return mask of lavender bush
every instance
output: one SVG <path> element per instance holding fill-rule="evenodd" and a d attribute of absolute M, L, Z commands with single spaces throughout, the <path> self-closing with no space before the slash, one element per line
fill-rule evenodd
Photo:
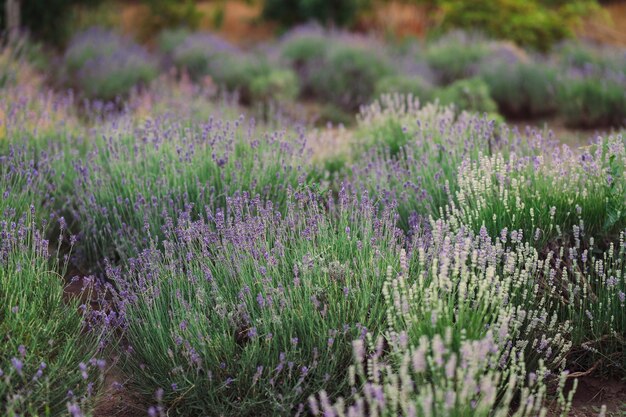
<path fill-rule="evenodd" d="M 37 220 L 49 221 L 54 209 L 54 199 L 55 189 L 51 179 L 54 174 L 54 170 L 51 165 L 52 160 L 44 153 L 38 155 L 24 147 L 10 147 L 5 154 L 0 153 L 0 191 L 2 195 L 0 202 L 0 214 L 3 221 L 11 223 L 15 222 L 34 205 L 41 208 L 37 215 Z"/>
<path fill-rule="evenodd" d="M 496 102 L 501 113 L 510 117 L 523 118 L 533 118 L 552 115 L 557 111 L 557 93 L 558 89 L 557 70 L 551 66 L 540 62 L 518 62 L 510 63 L 503 61 L 486 60 L 481 66 L 480 76 L 488 86 L 492 98 Z"/>
<path fill-rule="evenodd" d="M 354 111 L 374 97 L 377 83 L 383 78 L 394 73 L 385 55 L 372 49 L 372 44 L 380 43 L 376 39 L 357 36 L 342 32 L 325 31 L 315 26 L 307 26 L 294 29 L 283 38 L 280 45 L 282 57 L 299 76 L 301 93 L 305 97 L 312 97 L 332 104 L 348 111 Z"/>
<path fill-rule="evenodd" d="M 626 75 L 619 73 L 594 73 L 584 69 L 583 71 L 574 71 L 560 80 L 558 95 L 559 110 L 568 126 L 587 128 L 591 128 L 603 126 L 626 126 L 626 95 L 625 91 L 626 81 Z"/>
<path fill-rule="evenodd" d="M 72 39 L 63 59 L 63 75 L 68 78 L 64 80 L 69 86 L 76 87 L 88 97 L 109 100 L 128 93 L 133 87 L 149 83 L 157 74 L 157 67 L 154 60 L 145 49 L 128 39 L 106 30 L 97 27 L 78 34 Z"/>
<path fill-rule="evenodd" d="M 601 239 L 605 242 L 613 240 L 626 225 L 626 191 L 623 175 L 626 164 L 626 141 L 621 136 L 601 138 L 580 155 L 564 145 L 554 149 L 551 155 L 528 157 L 513 155 L 507 158 L 497 153 L 491 157 L 482 156 L 475 162 L 467 161 L 459 167 L 458 188 L 445 212 L 451 223 L 470 226 L 475 230 L 485 226 L 492 237 L 504 230 L 516 231 L 520 238 L 531 240 L 539 247 L 558 239 L 568 241 L 573 230 L 575 238 L 579 233 Z"/>
<path fill-rule="evenodd" d="M 195 219 L 208 208 L 223 207 L 227 197 L 244 192 L 272 201 L 279 207 L 284 207 L 288 187 L 296 188 L 308 178 L 304 169 L 304 137 L 295 132 L 282 131 L 266 133 L 251 120 L 242 117 L 231 121 L 210 120 L 205 123 L 182 123 L 166 119 L 149 121 L 137 128 L 122 125 L 104 138 L 100 146 L 84 160 L 75 161 L 75 169 L 78 174 L 74 186 L 81 198 L 76 200 L 73 215 L 80 222 L 82 229 L 83 255 L 92 262 L 104 259 L 126 259 L 136 254 L 138 249 L 148 246 L 150 236 L 160 240 L 168 217 L 176 219 L 180 210 L 188 210 Z"/>
<path fill-rule="evenodd" d="M 161 388 L 166 407 L 177 413 L 188 414 L 192 412 L 214 415 L 250 415 L 254 413 L 284 415 L 300 412 L 307 397 L 322 388 L 330 392 L 341 392 L 346 386 L 344 374 L 350 361 L 350 341 L 369 330 L 375 331 L 384 321 L 385 311 L 381 295 L 386 265 L 396 264 L 402 237 L 394 227 L 391 211 L 378 212 L 372 201 L 341 193 L 337 202 L 320 200 L 314 192 L 287 192 L 290 198 L 282 214 L 272 204 L 240 196 L 230 199 L 225 209 L 209 210 L 202 220 L 193 221 L 185 210 L 176 226 L 169 218 L 163 252 L 151 247 L 129 262 L 128 268 L 109 268 L 109 276 L 120 288 L 119 308 L 126 321 L 125 335 L 132 349 L 127 358 L 126 370 L 139 391 L 149 396 Z"/>
<path fill-rule="evenodd" d="M 81 415 L 90 411 L 93 406 L 106 363 L 101 357 L 99 349 L 103 334 L 89 324 L 90 307 L 80 304 L 78 299 L 64 300 L 62 280 L 53 268 L 57 267 L 56 261 L 49 265 L 48 249 L 49 245 L 32 221 L 35 217 L 33 208 L 29 216 L 23 216 L 14 222 L 5 218 L 0 223 L 0 325 L 3 349 L 0 353 L 0 410 L 6 416 L 29 415 Z"/>
<path fill-rule="evenodd" d="M 168 54 L 171 58 L 173 64 L 177 67 L 186 70 L 192 78 L 197 79 L 211 74 L 214 67 L 218 64 L 220 60 L 243 53 L 240 50 L 226 41 L 214 35 L 207 33 L 198 33 L 190 34 L 183 32 L 178 34 L 172 33 L 167 33 L 163 34 L 161 45 L 162 51 Z"/>
<path fill-rule="evenodd" d="M 445 87 L 434 92 L 434 97 L 438 100 L 441 105 L 454 107 L 458 111 L 466 111 L 481 114 L 488 113 L 495 114 L 497 111 L 497 106 L 490 95 L 489 87 L 482 79 L 475 77 L 456 81 Z"/>
<path fill-rule="evenodd" d="M 249 105 L 253 102 L 267 102 L 272 101 L 287 102 L 293 99 L 298 93 L 298 84 L 295 74 L 287 68 L 281 68 L 265 56 L 253 53 L 246 53 L 218 37 L 207 33 L 188 34 L 184 39 L 176 44 L 176 37 L 172 34 L 168 36 L 169 42 L 165 42 L 172 50 L 170 54 L 174 65 L 180 69 L 188 72 L 192 79 L 199 80 L 203 78 L 210 77 L 214 83 L 228 91 L 237 91 L 243 104 Z"/>
<path fill-rule="evenodd" d="M 349 371 L 354 394 L 348 399 L 339 398 L 333 404 L 324 390 L 316 397 L 311 397 L 309 403 L 312 414 L 316 416 L 423 416 L 532 416 L 548 413 L 544 403 L 546 396 L 546 384 L 544 375 L 549 375 L 549 371 L 543 368 L 525 378 L 523 358 L 513 356 L 504 368 L 499 366 L 503 357 L 491 331 L 481 340 L 464 340 L 458 349 L 450 344 L 451 330 L 443 337 L 437 333 L 432 340 L 423 336 L 417 346 L 394 346 L 391 355 L 385 355 L 381 347 L 383 343 L 372 344 L 372 352 L 367 355 L 362 339 L 354 342 L 354 364 Z M 568 416 L 574 390 L 567 398 L 560 396 L 556 407 L 552 411 L 555 415 Z M 560 380 L 563 385 L 565 380 L 563 375 Z M 499 390 L 499 386 L 505 386 L 505 390 Z"/>
<path fill-rule="evenodd" d="M 426 102 L 430 100 L 433 95 L 433 86 L 419 76 L 412 76 L 396 75 L 383 78 L 377 82 L 375 96 L 379 97 L 384 95 L 395 94 L 411 95 L 422 102 Z"/>
<path fill-rule="evenodd" d="M 457 169 L 465 159 L 476 159 L 482 154 L 490 154 L 494 152 L 516 152 L 531 155 L 537 154 L 546 141 L 541 136 L 523 135 L 489 118 L 463 113 L 457 117 L 454 111 L 431 104 L 420 108 L 420 102 L 410 97 L 396 95 L 384 97 L 378 102 L 362 109 L 355 135 L 352 156 L 354 161 L 349 176 L 353 185 L 360 189 L 367 189 L 372 195 L 376 195 L 386 204 L 397 203 L 401 228 L 408 230 L 432 216 L 439 216 L 439 209 L 446 205 L 450 195 L 454 195 L 457 188 Z"/>
<path fill-rule="evenodd" d="M 426 57 L 427 61 L 436 74 L 440 84 L 446 85 L 458 80 L 474 76 L 479 64 L 488 54 L 490 50 L 488 42 L 482 37 L 473 33 L 467 33 L 459 31 L 455 31 L 446 35 L 429 45 L 426 51 Z"/>
<path fill-rule="evenodd" d="M 317 70 L 323 66 L 328 46 L 328 39 L 323 29 L 317 26 L 302 26 L 294 29 L 284 35 L 279 44 L 281 58 L 295 71 L 298 77 L 300 85 L 300 93 L 302 97 L 307 98 L 313 97 L 315 93 L 313 83 L 313 78 Z"/>

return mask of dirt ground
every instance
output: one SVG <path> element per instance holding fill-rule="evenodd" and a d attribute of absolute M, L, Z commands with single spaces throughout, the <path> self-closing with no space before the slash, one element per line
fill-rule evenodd
<path fill-rule="evenodd" d="M 626 380 L 606 379 L 590 376 L 579 379 L 577 391 L 573 399 L 572 409 L 569 415 L 572 417 L 594 417 L 600 414 L 603 405 L 606 406 L 606 417 L 621 417 L 626 416 Z"/>

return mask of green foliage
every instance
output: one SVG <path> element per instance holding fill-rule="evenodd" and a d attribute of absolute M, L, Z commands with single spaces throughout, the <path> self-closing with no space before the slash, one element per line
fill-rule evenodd
<path fill-rule="evenodd" d="M 497 104 L 500 112 L 508 117 L 529 118 L 552 115 L 557 111 L 557 93 L 558 85 L 556 69 L 548 65 L 537 62 L 520 62 L 511 64 L 505 63 L 492 63 L 488 61 L 481 69 L 480 76 L 489 88 L 490 95 Z"/>
<path fill-rule="evenodd" d="M 317 37 L 314 34 L 310 36 L 302 36 L 291 39 L 282 46 L 281 53 L 282 57 L 293 65 L 297 66 L 315 61 L 323 58 L 328 48 L 328 40 L 319 34 Z"/>
<path fill-rule="evenodd" d="M 260 54 L 244 53 L 220 38 L 204 33 L 190 34 L 185 30 L 178 31 L 167 31 L 162 34 L 160 42 L 161 50 L 168 53 L 175 66 L 185 71 L 195 80 L 200 80 L 205 77 L 210 77 L 214 83 L 230 92 L 237 92 L 242 103 L 248 105 L 255 101 L 265 102 L 274 101 L 290 101 L 298 95 L 298 78 L 290 69 L 285 69 L 272 62 Z"/>
<path fill-rule="evenodd" d="M 519 44 L 532 47 L 541 50 L 547 50 L 554 42 L 573 36 L 573 30 L 582 17 L 597 9 L 597 2 L 593 0 L 559 1 L 533 0 L 480 0 L 468 2 L 461 0 L 435 0 L 436 5 L 440 6 L 442 15 L 441 28 L 446 29 L 452 28 L 479 29 L 489 36 L 495 38 L 510 39 Z"/>
<path fill-rule="evenodd" d="M 558 103 L 559 111 L 567 125 L 574 127 L 590 128 L 608 126 L 624 126 L 626 122 L 626 91 L 623 83 L 610 77 L 603 78 L 597 75 L 578 77 L 566 77 L 559 82 Z"/>
<path fill-rule="evenodd" d="M 298 95 L 298 81 L 294 72 L 288 69 L 270 69 L 270 70 L 255 77 L 250 82 L 250 92 L 253 101 L 262 101 L 260 102 L 275 101 L 283 102 L 292 100 Z"/>
<path fill-rule="evenodd" d="M 432 95 L 432 91 L 433 87 L 428 82 L 417 76 L 394 75 L 385 77 L 377 82 L 375 91 L 375 96 L 380 96 L 386 94 L 392 94 L 397 93 L 407 95 L 409 94 L 423 102 L 429 101 Z"/>
<path fill-rule="evenodd" d="M 525 137 L 520 137 L 490 116 L 464 112 L 457 114 L 452 109 L 429 103 L 421 107 L 419 102 L 399 95 L 387 96 L 362 109 L 354 136 L 352 151 L 353 163 L 350 178 L 358 187 L 368 191 L 372 195 L 380 195 L 382 201 L 389 205 L 393 200 L 399 216 L 398 223 L 403 230 L 411 230 L 414 220 L 440 216 L 440 210 L 458 190 L 458 171 L 464 160 L 475 160 L 482 154 L 490 154 L 494 152 L 514 152 L 527 156 L 536 155 L 542 147 Z"/>
<path fill-rule="evenodd" d="M 443 105 L 453 105 L 457 111 L 466 111 L 480 113 L 497 113 L 497 106 L 491 97 L 488 86 L 481 78 L 472 78 L 457 81 L 446 87 L 439 89 L 433 93 L 434 97 Z"/>
<path fill-rule="evenodd" d="M 488 44 L 484 40 L 477 36 L 460 32 L 453 32 L 431 44 L 426 51 L 426 60 L 435 72 L 439 82 L 445 85 L 461 79 L 471 77 L 478 68 L 479 63 L 489 52 Z"/>
<path fill-rule="evenodd" d="M 354 23 L 359 13 L 369 2 L 369 0 L 265 0 L 263 8 L 263 16 L 267 19 L 274 20 L 287 27 L 299 23 L 305 23 L 311 21 L 316 21 L 323 24 L 333 24 L 341 26 L 345 26 Z"/>
<path fill-rule="evenodd" d="M 181 45 L 190 34 L 189 29 L 183 28 L 176 29 L 167 29 L 161 32 L 158 37 L 157 42 L 158 47 L 159 51 L 167 55 L 173 54 L 176 48 Z"/>
<path fill-rule="evenodd" d="M 0 88 L 19 86 L 28 82 L 33 82 L 27 78 L 34 75 L 34 69 L 44 69 L 47 58 L 41 52 L 40 45 L 33 45 L 27 40 L 16 45 L 4 47 L 0 53 Z"/>
<path fill-rule="evenodd" d="M 89 7 L 98 5 L 101 0 L 21 0 L 21 26 L 38 39 L 57 44 L 62 44 L 71 34 L 70 29 L 70 20 L 72 16 L 72 10 L 76 5 Z M 0 8 L 0 27 L 5 28 L 6 24 L 4 1 Z"/>
<path fill-rule="evenodd" d="M 374 96 L 376 84 L 379 80 L 393 72 L 384 58 L 375 52 L 359 47 L 344 45 L 339 45 L 329 50 L 323 65 L 312 76 L 312 88 L 316 97 L 330 102 L 346 110 L 355 111 L 362 105 L 370 101 Z"/>
<path fill-rule="evenodd" d="M 383 77 L 394 74 L 386 57 L 362 44 L 356 42 L 348 36 L 336 38 L 319 30 L 304 27 L 286 40 L 281 46 L 281 56 L 297 74 L 300 81 L 300 94 L 306 98 L 314 98 L 341 109 L 350 112 L 357 110 L 359 106 L 369 102 L 374 96 L 376 92 L 376 85 Z"/>
<path fill-rule="evenodd" d="M 212 63 L 208 73 L 218 85 L 223 86 L 228 90 L 238 92 L 240 100 L 243 104 L 250 104 L 255 101 L 265 102 L 270 101 L 288 101 L 294 99 L 298 93 L 298 81 L 296 76 L 290 69 L 281 69 L 260 55 L 242 55 L 223 54 Z"/>
<path fill-rule="evenodd" d="M 319 111 L 318 120 L 318 124 L 324 124 L 331 123 L 334 125 L 338 125 L 349 126 L 354 125 L 355 119 L 353 114 L 331 103 L 327 104 L 324 104 Z"/>
<path fill-rule="evenodd" d="M 150 9 L 151 15 L 149 19 L 143 23 L 142 33 L 143 37 L 148 38 L 154 34 L 158 33 L 167 28 L 187 27 L 194 30 L 199 24 L 203 14 L 198 11 L 195 0 L 142 0 Z"/>
<path fill-rule="evenodd" d="M 578 41 L 570 41 L 564 43 L 555 53 L 558 64 L 565 70 L 573 68 L 580 70 L 587 71 L 592 70 L 596 72 L 622 73 L 626 75 L 626 55 L 622 49 L 608 46 L 595 44 L 589 44 Z"/>

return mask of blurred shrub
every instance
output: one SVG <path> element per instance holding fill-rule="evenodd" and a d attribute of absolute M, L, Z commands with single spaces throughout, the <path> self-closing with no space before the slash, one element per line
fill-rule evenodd
<path fill-rule="evenodd" d="M 317 98 L 327 100 L 343 109 L 353 111 L 358 109 L 360 105 L 366 104 L 374 97 L 376 83 L 386 76 L 392 73 L 391 69 L 380 55 L 365 48 L 343 44 L 333 47 L 328 53 L 325 61 L 312 76 L 311 80 L 313 92 Z"/>
<path fill-rule="evenodd" d="M 376 96 L 380 96 L 385 94 L 398 93 L 406 95 L 411 95 L 423 102 L 430 100 L 433 87 L 427 82 L 421 78 L 416 76 L 411 77 L 403 75 L 392 75 L 383 78 L 376 83 Z"/>
<path fill-rule="evenodd" d="M 301 94 L 305 97 L 310 97 L 313 93 L 313 84 L 312 79 L 315 72 L 321 68 L 326 56 L 328 46 L 328 39 L 323 36 L 322 32 L 314 29 L 311 31 L 307 28 L 303 28 L 286 39 L 281 46 L 281 58 L 286 61 L 297 74 L 300 81 Z"/>
<path fill-rule="evenodd" d="M 316 121 L 318 125 L 323 126 L 330 124 L 338 126 L 352 126 L 355 122 L 355 118 L 353 114 L 342 109 L 330 103 L 324 105 L 320 108 L 317 121 Z"/>
<path fill-rule="evenodd" d="M 334 24 L 342 26 L 349 25 L 354 22 L 358 14 L 369 2 L 369 0 L 267 0 L 264 2 L 263 15 L 266 19 L 277 21 L 284 26 L 291 26 L 295 24 L 312 21 L 316 21 L 325 24 Z"/>
<path fill-rule="evenodd" d="M 592 0 L 477 0 L 469 2 L 462 0 L 435 0 L 431 2 L 440 7 L 442 18 L 439 27 L 445 30 L 451 28 L 464 28 L 468 29 L 479 28 L 491 37 L 509 39 L 519 44 L 533 47 L 542 50 L 546 50 L 555 42 L 573 35 L 573 30 L 583 17 L 597 9 L 597 2 Z"/>
<path fill-rule="evenodd" d="M 395 74 L 389 65 L 390 59 L 376 50 L 381 48 L 372 47 L 376 40 L 339 31 L 326 31 L 318 26 L 305 25 L 297 28 L 285 35 L 280 44 L 280 56 L 296 73 L 299 79 L 301 97 L 323 101 L 335 108 L 350 112 L 357 110 L 359 106 L 367 103 L 375 96 L 377 83 L 383 78 Z"/>
<path fill-rule="evenodd" d="M 467 78 L 473 76 L 477 68 L 478 63 L 488 54 L 489 50 L 488 45 L 486 41 L 474 35 L 456 31 L 449 34 L 430 45 L 426 52 L 426 58 L 429 64 L 435 72 L 439 82 L 443 84 L 448 84 L 460 79 Z"/>
<path fill-rule="evenodd" d="M 166 29 L 160 33 L 157 39 L 157 44 L 159 51 L 165 54 L 172 54 L 176 48 L 180 46 L 190 35 L 190 31 L 186 28 L 179 28 L 177 29 Z"/>
<path fill-rule="evenodd" d="M 568 126 L 586 128 L 613 126 L 624 126 L 626 122 L 626 90 L 624 82 L 612 77 L 588 76 L 571 76 L 560 81 L 558 96 L 559 111 Z"/>
<path fill-rule="evenodd" d="M 544 116 L 552 114 L 557 110 L 557 70 L 547 65 L 536 62 L 520 62 L 512 64 L 504 63 L 494 64 L 488 61 L 481 70 L 481 77 L 488 87 L 492 98 L 496 102 L 501 113 L 511 117 L 519 118 Z"/>
<path fill-rule="evenodd" d="M 210 74 L 216 83 L 224 87 L 229 91 L 234 91 L 239 93 L 241 103 L 248 105 L 255 101 L 288 101 L 296 97 L 298 93 L 298 83 L 297 76 L 289 69 L 283 69 L 260 55 L 243 55 L 223 54 L 210 69 Z"/>
<path fill-rule="evenodd" d="M 457 110 L 474 112 L 479 113 L 495 113 L 497 110 L 497 105 L 491 98 L 488 85 L 481 78 L 471 78 L 457 81 L 447 87 L 440 89 L 433 94 L 442 105 L 454 105 Z"/>
<path fill-rule="evenodd" d="M 76 35 L 72 40 L 63 58 L 63 75 L 67 78 L 63 81 L 68 85 L 77 88 L 88 97 L 109 100 L 121 95 L 127 94 L 133 87 L 148 83 L 158 75 L 156 63 L 144 48 L 135 43 L 112 32 L 97 28 L 93 28 Z"/>
<path fill-rule="evenodd" d="M 568 69 L 574 68 L 580 70 L 591 69 L 597 71 L 605 71 L 622 72 L 626 75 L 626 51 L 621 48 L 615 48 L 604 45 L 597 45 L 571 41 L 569 42 L 564 42 L 556 52 L 558 62 L 563 68 Z"/>
<path fill-rule="evenodd" d="M 254 101 L 285 101 L 293 99 L 298 93 L 298 79 L 292 70 L 281 68 L 263 56 L 244 53 L 223 39 L 208 33 L 197 33 L 189 34 L 184 30 L 162 32 L 159 44 L 161 50 L 167 54 L 176 67 L 187 72 L 196 81 L 209 77 L 219 86 L 231 92 L 238 92 L 241 104 L 250 104 Z"/>
<path fill-rule="evenodd" d="M 192 78 L 196 80 L 212 73 L 212 64 L 214 67 L 216 62 L 225 59 L 229 59 L 228 56 L 238 53 L 238 50 L 228 42 L 214 35 L 207 33 L 194 33 L 187 36 L 185 31 L 180 31 L 176 32 L 166 32 L 162 35 L 160 44 L 162 51 L 170 54 L 173 64 L 180 69 L 186 70 Z"/>
<path fill-rule="evenodd" d="M 298 83 L 297 78 L 294 72 L 288 69 L 270 69 L 266 72 L 260 74 L 251 80 L 250 85 L 250 92 L 253 100 L 268 101 L 274 100 L 281 101 L 289 101 L 295 99 L 298 93 Z"/>

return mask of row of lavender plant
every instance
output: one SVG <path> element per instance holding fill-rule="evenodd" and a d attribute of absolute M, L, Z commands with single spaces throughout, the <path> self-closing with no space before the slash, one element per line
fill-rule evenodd
<path fill-rule="evenodd" d="M 483 118 L 430 107 L 422 110 L 414 103 L 397 111 L 375 106 L 364 111 L 358 145 L 372 146 L 378 161 L 389 134 L 373 127 L 393 123 L 405 136 L 396 153 L 385 154 L 387 171 L 370 194 L 357 166 L 346 179 L 360 186 L 335 184 L 340 196 L 338 203 L 294 182 L 273 194 L 235 187 L 218 201 L 199 199 L 190 204 L 159 206 L 160 198 L 145 202 L 137 200 L 123 212 L 126 201 L 111 197 L 110 210 L 138 219 L 130 224 L 105 214 L 95 232 L 117 224 L 119 241 L 129 240 L 136 255 L 108 267 L 107 276 L 116 285 L 128 343 L 126 369 L 137 391 L 155 399 L 154 413 L 167 410 L 184 414 L 198 410 L 210 414 L 245 415 L 256 412 L 286 415 L 307 411 L 306 398 L 321 388 L 334 400 L 343 395 L 359 404 L 360 383 L 350 397 L 348 369 L 352 339 L 385 337 L 399 358 L 414 350 L 424 336 L 428 347 L 452 327 L 447 349 L 461 360 L 461 347 L 495 336 L 497 364 L 489 364 L 491 379 L 483 381 L 485 392 L 467 398 L 501 411 L 515 406 L 503 382 L 515 383 L 531 404 L 517 409 L 520 415 L 541 411 L 546 390 L 563 377 L 534 379 L 527 374 L 559 373 L 607 356 L 607 365 L 623 367 L 623 272 L 623 215 L 623 182 L 619 174 L 623 161 L 623 138 L 610 138 L 579 155 L 566 149 L 544 158 L 540 151 L 546 143 L 537 132 L 524 136 Z M 86 174 L 97 179 L 84 189 L 97 191 L 101 184 L 120 182 L 117 191 L 123 197 L 130 182 L 150 187 L 153 178 L 162 178 L 152 193 L 177 191 L 176 178 L 185 178 L 185 161 L 198 172 L 199 160 L 184 160 L 186 138 L 173 133 L 153 142 L 146 134 L 148 149 L 160 152 L 149 176 L 142 172 L 153 163 L 133 137 L 108 140 L 109 145 L 125 144 L 123 150 L 99 149 L 100 158 Z M 414 213 L 430 220 L 407 241 L 397 229 L 397 203 L 410 204 Z M 400 201 L 384 188 L 392 174 L 401 178 L 391 184 L 404 188 L 411 175 L 431 176 L 421 195 L 407 190 Z M 385 302 L 384 272 L 389 265 L 402 273 L 406 294 Z M 595 258 L 576 247 L 577 231 L 586 223 L 599 242 Z M 450 407 L 441 387 L 434 390 L 433 410 L 472 412 L 461 395 Z M 413 166 L 407 155 L 426 162 L 423 170 L 392 170 L 398 163 Z M 417 375 L 412 386 L 425 402 L 428 392 Z M 420 204 L 416 197 L 440 192 L 439 202 Z M 402 247 L 408 248 L 410 260 L 405 268 L 398 268 Z M 160 177 L 166 158 L 172 158 L 173 174 Z M 234 157 L 244 158 L 262 151 L 246 149 Z M 391 362 L 390 372 L 404 372 L 401 362 Z M 493 175 L 472 174 L 474 164 Z M 119 172 L 109 169 L 130 156 Z M 530 175 L 522 182 L 513 178 L 520 172 Z M 558 233 L 551 211 L 563 225 Z M 101 167 L 107 168 L 107 177 L 98 177 Z M 362 166 L 367 152 L 354 161 Z M 470 378 L 479 378 L 483 363 Z M 490 390 L 495 391 L 496 400 L 488 400 Z M 380 353 L 374 361 L 390 360 Z M 394 338 L 408 339 L 396 346 Z M 568 401 L 560 399 L 565 414 Z M 87 209 L 82 214 L 100 213 Z M 488 210 L 478 217 L 476 210 Z"/>
<path fill-rule="evenodd" d="M 333 396 L 349 393 L 344 375 L 349 340 L 357 335 L 350 332 L 341 339 L 334 337 L 349 310 L 353 326 L 374 338 L 386 333 L 383 316 L 399 314 L 375 302 L 377 293 L 359 281 L 353 296 L 368 308 L 352 306 L 350 286 L 342 287 L 347 277 L 360 277 L 370 285 L 379 285 L 381 267 L 396 265 L 402 244 L 388 240 L 380 246 L 370 247 L 381 239 L 364 239 L 362 233 L 378 220 L 363 221 L 345 202 L 345 191 L 341 191 L 340 204 L 326 203 L 323 210 L 289 205 L 277 212 L 261 198 L 241 196 L 220 209 L 209 208 L 203 220 L 189 208 L 178 211 L 178 220 L 168 213 L 162 251 L 155 245 L 122 268 L 109 268 L 109 276 L 120 289 L 120 306 L 124 312 L 131 351 L 128 355 L 128 368 L 140 390 L 147 395 L 158 392 L 160 406 L 184 413 L 197 408 L 207 412 L 245 414 L 260 410 L 286 415 L 304 410 L 303 398 L 322 386 Z M 604 181 L 620 171 L 611 164 L 621 163 L 623 138 L 612 138 L 581 156 L 564 150 L 557 168 L 546 169 L 546 178 L 563 180 L 563 188 L 526 183 L 529 199 L 537 199 L 537 208 L 554 200 L 576 212 L 577 197 L 591 213 L 589 224 L 599 239 L 615 244 L 599 258 L 581 261 L 583 265 L 572 262 L 578 252 L 562 234 L 548 234 L 551 206 L 532 215 L 521 212 L 515 218 L 528 223 L 533 233 L 526 232 L 513 222 L 509 231 L 485 222 L 449 219 L 444 206 L 439 213 L 429 208 L 422 215 L 445 218 L 429 225 L 430 233 L 405 242 L 412 251 L 407 298 L 401 304 L 401 321 L 416 345 L 421 337 L 434 337 L 452 325 L 457 340 L 450 349 L 488 337 L 487 329 L 504 329 L 499 349 L 504 361 L 493 369 L 492 389 L 505 396 L 499 381 L 517 381 L 532 405 L 519 409 L 520 415 L 537 411 L 551 379 L 527 382 L 527 371 L 540 372 L 543 366 L 555 373 L 583 362 L 570 360 L 583 345 L 612 359 L 608 364 L 623 368 L 621 334 L 623 330 L 623 245 L 618 236 L 624 225 L 620 216 L 607 228 L 599 227 L 597 216 L 608 219 L 622 211 L 593 211 L 593 207 L 605 207 L 607 195 L 598 191 L 604 187 L 595 176 L 582 183 L 587 165 L 578 163 L 593 158 Z M 497 140 L 513 145 L 489 145 L 494 126 L 487 120 L 467 115 L 458 121 L 444 112 L 439 122 L 418 130 L 389 162 L 397 161 L 409 152 L 430 154 L 419 139 L 429 129 L 450 141 L 449 147 L 460 146 L 465 136 L 485 138 L 493 156 L 460 152 L 459 160 L 505 159 L 514 167 L 530 166 L 541 173 L 542 160 L 535 145 L 510 132 Z M 463 195 L 466 183 L 479 176 L 466 173 L 469 162 L 459 164 L 460 171 L 449 176 L 456 192 L 446 194 L 451 204 Z M 384 261 L 359 267 L 359 256 L 348 249 L 355 238 L 353 250 L 384 254 Z M 304 266 L 319 259 L 324 265 L 305 278 L 313 288 L 301 288 Z M 500 193 L 503 186 L 517 186 L 503 175 L 516 172 L 508 168 L 493 174 L 503 185 L 488 191 Z M 383 190 L 378 189 L 372 202 L 365 196 L 368 212 L 375 213 Z M 562 217 L 564 234 L 582 224 Z M 392 197 L 385 206 L 394 224 L 396 212 Z M 598 298 L 602 306 L 610 306 L 610 310 L 593 308 L 589 300 Z M 611 347 L 603 351 L 591 345 L 608 340 Z M 469 266 L 479 268 L 480 275 L 465 275 Z M 537 225 L 543 240 L 531 240 Z M 318 241 L 315 237 L 319 226 L 326 231 Z M 509 405 L 495 401 L 493 407 L 507 409 Z M 598 186 L 576 194 L 574 188 Z M 438 408 L 446 398 L 438 391 Z M 352 206 L 364 203 L 354 195 Z M 340 363 L 332 361 L 342 351 Z M 621 181 L 615 193 L 623 193 Z M 438 186 L 446 188 L 444 176 Z M 283 233 L 295 231 L 288 239 Z M 368 276 L 373 271 L 379 279 Z"/>
<path fill-rule="evenodd" d="M 149 413 L 220 415 L 331 413 L 354 415 L 429 415 L 501 414 L 512 409 L 521 416 L 542 413 L 547 390 L 559 386 L 565 371 L 583 370 L 598 362 L 624 372 L 625 215 L 624 138 L 608 137 L 579 152 L 555 148 L 537 132 L 523 135 L 487 118 L 454 112 L 399 97 L 363 110 L 348 163 L 325 188 L 311 169 L 305 134 L 290 130 L 270 134 L 244 119 L 198 121 L 174 112 L 138 122 L 144 103 L 139 95 L 137 108 L 131 104 L 123 115 L 99 119 L 93 129 L 52 128 L 54 140 L 18 123 L 10 130 L 2 180 L 10 202 L 2 211 L 10 230 L 32 203 L 45 214 L 68 215 L 82 259 L 101 264 L 114 292 L 125 343 L 123 367 L 134 389 L 155 401 Z M 2 287 L 21 295 L 38 294 L 14 281 L 31 261 L 18 260 Z M 363 344 L 374 346 L 379 338 L 384 341 L 369 357 L 369 369 L 364 369 Z M 26 390 L 18 394 L 39 408 L 43 394 Z M 21 153 L 12 144 L 26 137 L 36 139 Z M 79 328 L 71 333 L 95 349 Z M 28 256 L 27 245 L 18 245 L 15 256 Z M 147 102 L 147 115 L 159 113 L 157 106 Z M 475 358 L 467 349 L 490 349 Z M 472 364 L 465 373 L 459 370 L 464 359 Z M 558 401 L 566 414 L 569 401 L 563 397 Z M 41 150 L 58 151 L 50 161 Z M 63 405 L 69 400 L 59 394 L 54 403 Z M 46 254 L 39 250 L 37 259 L 44 266 Z M 478 387 L 478 392 L 463 392 L 463 387 Z M 356 363 L 350 368 L 354 340 Z M 80 315 L 63 314 L 68 318 L 80 322 Z M 41 201 L 40 189 L 50 196 Z"/>
<path fill-rule="evenodd" d="M 159 68 L 169 72 L 171 67 L 188 74 L 199 84 L 213 84 L 226 91 L 239 93 L 240 102 L 249 105 L 257 102 L 266 118 L 268 103 L 277 103 L 286 107 L 297 97 L 322 103 L 321 117 L 338 122 L 350 119 L 360 106 L 385 93 L 413 94 L 422 100 L 455 106 L 457 110 L 493 113 L 499 112 L 513 118 L 562 117 L 568 125 L 583 127 L 623 126 L 626 118 L 626 97 L 623 93 L 625 80 L 626 61 L 623 49 L 568 43 L 558 46 L 551 54 L 543 55 L 505 43 L 493 41 L 473 33 L 453 32 L 433 42 L 396 44 L 373 37 L 328 30 L 315 26 L 304 26 L 292 30 L 278 40 L 245 50 L 211 33 L 192 33 L 182 30 L 164 32 L 160 37 L 158 51 L 151 53 L 130 40 L 100 28 L 93 28 L 75 36 L 64 56 L 59 77 L 65 85 L 77 88 L 88 97 L 109 100 L 126 95 L 135 87 L 145 87 L 156 78 Z"/>

